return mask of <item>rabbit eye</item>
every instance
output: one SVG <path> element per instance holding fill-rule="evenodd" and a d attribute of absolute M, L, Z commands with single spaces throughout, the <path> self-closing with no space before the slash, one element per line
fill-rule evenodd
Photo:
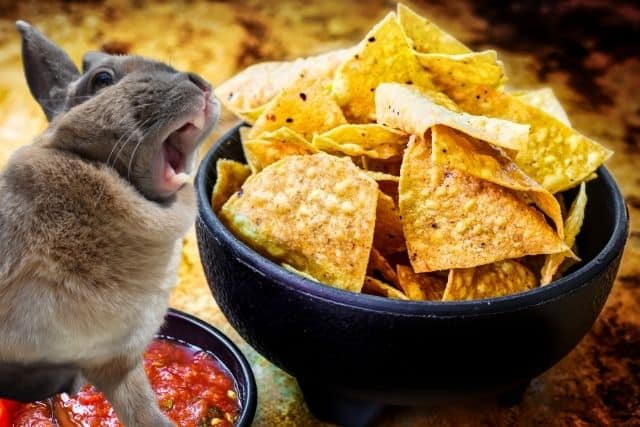
<path fill-rule="evenodd" d="M 101 89 L 108 86 L 113 84 L 114 80 L 113 76 L 110 72 L 106 71 L 100 71 L 93 76 L 92 83 L 92 88 L 94 92 L 96 92 Z"/>

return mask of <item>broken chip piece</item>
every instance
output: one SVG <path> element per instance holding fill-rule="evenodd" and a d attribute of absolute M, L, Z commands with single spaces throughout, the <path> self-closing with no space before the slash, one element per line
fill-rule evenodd
<path fill-rule="evenodd" d="M 481 299 L 499 297 L 531 289 L 536 286 L 536 279 L 533 273 L 520 263 L 514 260 L 505 260 L 465 269 L 450 269 L 447 285 L 443 297 L 444 301 Z"/>
<path fill-rule="evenodd" d="M 219 159 L 216 164 L 216 181 L 212 193 L 212 205 L 214 212 L 218 212 L 224 203 L 228 200 L 231 195 L 240 189 L 243 183 L 251 173 L 250 169 L 244 164 L 232 160 L 224 159 Z"/>

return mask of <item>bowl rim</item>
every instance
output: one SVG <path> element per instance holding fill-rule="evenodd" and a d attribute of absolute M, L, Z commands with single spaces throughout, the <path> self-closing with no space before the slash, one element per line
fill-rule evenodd
<path fill-rule="evenodd" d="M 598 179 L 603 181 L 611 197 L 614 220 L 614 229 L 607 243 L 595 257 L 573 272 L 549 284 L 516 294 L 479 300 L 461 301 L 408 301 L 351 292 L 332 287 L 323 283 L 310 280 L 289 271 L 255 251 L 232 234 L 222 223 L 213 211 L 206 185 L 208 171 L 216 166 L 213 162 L 222 146 L 238 132 L 239 128 L 245 124 L 241 122 L 232 127 L 216 141 L 203 158 L 199 166 L 195 181 L 198 203 L 198 215 L 202 222 L 218 241 L 233 249 L 236 260 L 261 276 L 268 277 L 280 285 L 300 293 L 329 302 L 363 310 L 414 316 L 439 317 L 453 317 L 481 315 L 519 311 L 525 308 L 545 303 L 577 291 L 608 267 L 623 250 L 628 234 L 628 213 L 625 201 L 615 180 L 603 165 L 598 168 Z"/>
<path fill-rule="evenodd" d="M 208 335 L 212 336 L 223 345 L 233 358 L 238 361 L 243 379 L 239 378 L 231 372 L 230 373 L 235 381 L 244 383 L 246 387 L 246 398 L 244 403 L 241 408 L 240 413 L 233 426 L 250 426 L 254 418 L 257 405 L 257 387 L 252 369 L 247 359 L 238 347 L 223 333 L 217 328 L 197 317 L 177 309 L 169 308 L 166 314 L 166 321 L 170 321 L 171 318 L 176 318 L 187 322 L 196 326 Z M 185 338 L 185 342 L 190 343 Z M 177 337 L 179 340 L 184 338 Z M 227 370 L 231 371 L 226 365 Z"/>

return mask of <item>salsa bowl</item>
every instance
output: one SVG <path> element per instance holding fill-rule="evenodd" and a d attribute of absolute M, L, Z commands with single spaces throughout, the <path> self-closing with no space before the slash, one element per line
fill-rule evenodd
<path fill-rule="evenodd" d="M 628 216 L 622 195 L 610 173 L 602 166 L 598 171 L 598 178 L 587 183 L 588 202 L 583 228 L 577 240 L 582 260 L 563 277 L 549 285 L 505 297 L 460 302 L 404 301 L 348 292 L 312 281 L 288 271 L 259 254 L 235 237 L 221 222 L 211 208 L 211 192 L 216 179 L 216 162 L 220 157 L 245 162 L 237 126 L 220 139 L 201 162 L 196 181 L 199 207 L 196 230 L 203 267 L 213 295 L 224 314 L 244 339 L 269 360 L 296 378 L 312 411 L 320 417 L 346 424 L 351 408 L 367 409 L 365 402 L 407 405 L 431 404 L 475 396 L 523 391 L 530 380 L 551 367 L 574 348 L 590 329 L 605 303 L 615 278 L 628 232 Z"/>

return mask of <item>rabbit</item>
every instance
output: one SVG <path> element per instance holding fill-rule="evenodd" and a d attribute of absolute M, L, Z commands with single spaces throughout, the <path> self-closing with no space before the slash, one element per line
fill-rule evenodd
<path fill-rule="evenodd" d="M 124 426 L 160 427 L 174 425 L 159 409 L 142 365 L 143 351 L 163 322 L 170 291 L 176 280 L 182 237 L 194 223 L 196 210 L 195 191 L 188 178 L 195 165 L 197 148 L 213 129 L 221 110 L 209 84 L 198 75 L 177 71 L 168 65 L 136 56 L 116 56 L 91 51 L 83 57 L 81 74 L 67 54 L 30 24 L 19 20 L 16 25 L 21 34 L 24 70 L 30 91 L 45 113 L 50 125 L 33 143 L 16 151 L 0 174 L 0 396 L 29 402 L 62 391 L 75 392 L 88 380 L 107 396 Z"/>

